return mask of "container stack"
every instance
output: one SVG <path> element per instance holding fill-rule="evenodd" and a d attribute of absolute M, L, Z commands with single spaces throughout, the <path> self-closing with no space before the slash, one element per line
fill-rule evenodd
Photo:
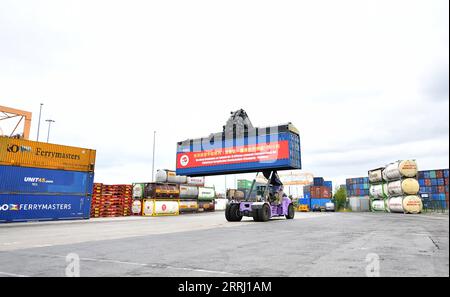
<path fill-rule="evenodd" d="M 332 181 L 326 181 L 321 177 L 315 177 L 313 180 L 313 184 L 308 186 L 303 186 L 303 198 L 298 199 L 298 206 L 300 210 L 306 210 L 307 207 L 310 210 L 321 210 L 325 208 L 325 203 L 331 202 L 332 194 Z"/>
<path fill-rule="evenodd" d="M 421 213 L 423 208 L 422 201 L 418 195 L 419 191 L 419 188 L 417 164 L 415 160 L 401 160 L 389 164 L 384 167 L 369 171 L 369 179 L 371 183 L 370 190 L 370 194 L 372 201 L 372 211 L 383 211 L 401 213 Z"/>
<path fill-rule="evenodd" d="M 95 159 L 95 150 L 32 141 L 21 139 L 5 137 L 0 137 L 0 184 L 0 222 L 13 222 L 51 220 L 88 219 L 90 214 L 91 197 L 93 186 Z"/>
<path fill-rule="evenodd" d="M 369 195 L 369 178 L 367 177 L 359 177 L 357 178 L 347 178 L 346 181 L 346 185 L 345 185 L 348 198 L 349 197 L 368 197 Z"/>
<path fill-rule="evenodd" d="M 357 212 L 364 212 L 370 210 L 369 187 L 369 177 L 359 177 L 357 178 L 347 178 L 345 187 L 348 199 L 349 205 L 352 211 Z"/>
<path fill-rule="evenodd" d="M 419 171 L 418 174 L 420 189 L 420 195 L 423 201 L 425 209 L 426 208 L 448 209 L 449 205 L 449 169 L 438 169 L 440 170 L 435 170 Z"/>
<path fill-rule="evenodd" d="M 91 208 L 91 217 L 114 217 L 127 216 L 131 215 L 132 197 L 132 186 L 120 184 L 121 185 L 116 185 L 94 184 L 93 197 Z"/>
<path fill-rule="evenodd" d="M 387 197 L 388 199 L 387 191 L 387 186 L 385 181 L 383 178 L 383 171 L 386 167 L 382 167 L 374 169 L 368 171 L 369 187 L 370 207 L 372 212 L 387 212 Z"/>
<path fill-rule="evenodd" d="M 152 216 L 167 215 L 177 215 L 181 213 L 192 213 L 200 211 L 214 211 L 215 207 L 215 192 L 214 188 L 208 188 L 204 186 L 205 181 L 205 177 L 189 177 L 176 175 L 175 171 L 167 170 L 157 170 L 155 178 L 156 182 L 152 183 L 133 183 L 133 191 L 132 214 L 135 215 Z"/>

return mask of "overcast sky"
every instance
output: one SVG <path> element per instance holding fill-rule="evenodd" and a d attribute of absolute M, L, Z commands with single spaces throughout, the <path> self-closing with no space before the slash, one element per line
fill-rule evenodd
<path fill-rule="evenodd" d="M 303 170 L 342 183 L 346 177 L 366 176 L 367 170 L 399 159 L 416 158 L 421 169 L 449 168 L 449 4 L 448 0 L 396 1 L 210 1 L 61 1 L 1 0 L 0 5 L 0 104 L 33 112 L 32 139 L 36 138 L 39 103 L 44 102 L 43 119 L 51 118 L 56 121 L 51 131 L 51 142 L 97 149 L 96 182 L 125 183 L 150 180 L 153 130 L 157 131 L 156 168 L 175 168 L 176 142 L 221 131 L 231 111 L 244 108 L 255 126 L 272 125 L 292 121 L 301 132 Z M 208 182 L 223 188 L 224 177 L 208 178 Z M 47 126 L 41 125 L 41 140 L 46 140 Z"/>

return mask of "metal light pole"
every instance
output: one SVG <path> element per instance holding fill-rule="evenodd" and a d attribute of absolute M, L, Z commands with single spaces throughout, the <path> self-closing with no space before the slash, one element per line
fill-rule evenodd
<path fill-rule="evenodd" d="M 153 150 L 152 165 L 152 182 L 154 182 L 154 171 L 155 155 L 155 145 L 156 135 L 156 131 L 154 131 L 153 146 Z"/>
<path fill-rule="evenodd" d="M 37 136 L 37 140 L 35 141 L 39 141 L 40 124 L 41 122 L 41 115 L 43 103 L 40 103 L 39 119 L 38 122 Z"/>
<path fill-rule="evenodd" d="M 47 144 L 49 141 L 49 137 L 50 133 L 51 123 L 53 123 L 56 121 L 49 119 L 45 121 L 49 123 L 48 128 Z"/>

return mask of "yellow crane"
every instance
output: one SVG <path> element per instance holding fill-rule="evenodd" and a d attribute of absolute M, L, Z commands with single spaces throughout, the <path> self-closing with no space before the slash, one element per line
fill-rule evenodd
<path fill-rule="evenodd" d="M 20 138 L 28 140 L 29 138 L 31 125 L 32 113 L 30 112 L 17 109 L 3 106 L 0 105 L 0 121 L 3 121 L 11 119 L 18 119 L 17 123 L 14 128 L 10 134 L 5 136 L 11 137 L 15 136 L 15 134 L 20 124 L 23 122 L 23 130 L 22 134 L 18 133 Z M 2 134 L 4 134 L 4 130 L 3 132 Z"/>

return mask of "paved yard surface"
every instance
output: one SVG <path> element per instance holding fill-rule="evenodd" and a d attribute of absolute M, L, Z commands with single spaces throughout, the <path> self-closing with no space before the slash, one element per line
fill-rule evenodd
<path fill-rule="evenodd" d="M 225 221 L 223 212 L 218 212 L 172 217 L 134 217 L 63 222 L 0 224 L 0 276 L 64 276 L 68 267 L 70 273 L 74 259 L 80 258 L 80 276 L 364 276 L 369 275 L 392 276 L 449 276 L 449 214 L 414 215 L 367 213 L 297 213 L 294 220 L 277 219 L 264 223 L 254 223 L 250 218 L 238 223 L 229 223 Z"/>

